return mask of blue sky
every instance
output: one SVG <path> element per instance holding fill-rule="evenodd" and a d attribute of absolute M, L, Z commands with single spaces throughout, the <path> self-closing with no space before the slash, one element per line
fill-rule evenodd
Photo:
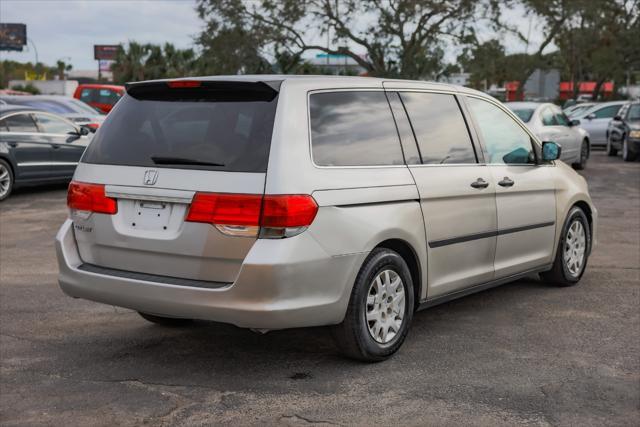
<path fill-rule="evenodd" d="M 192 47 L 195 36 L 201 31 L 203 24 L 195 10 L 195 0 L 0 0 L 0 22 L 14 22 L 27 24 L 28 37 L 35 43 L 40 61 L 53 66 L 59 59 L 72 63 L 76 70 L 97 69 L 97 63 L 93 58 L 93 44 L 120 44 L 131 40 L 161 44 L 168 41 L 180 48 Z M 9 59 L 23 62 L 35 60 L 34 48 L 30 45 L 22 52 L 0 52 L 0 59 Z M 524 31 L 530 25 L 530 21 L 522 16 L 522 10 L 505 11 L 505 15 Z M 512 37 L 503 38 L 508 51 L 521 51 L 525 48 Z M 532 39 L 542 38 L 536 32 L 536 22 L 532 22 Z M 447 60 L 455 60 L 455 52 L 449 52 Z M 494 35 L 487 34 L 485 39 Z"/>

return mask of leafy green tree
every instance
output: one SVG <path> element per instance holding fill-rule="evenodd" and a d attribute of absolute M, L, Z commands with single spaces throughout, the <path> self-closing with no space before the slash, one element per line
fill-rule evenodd
<path fill-rule="evenodd" d="M 466 44 L 473 39 L 475 24 L 499 9 L 497 0 L 314 0 L 258 0 L 250 2 L 239 0 L 198 0 L 198 12 L 207 25 L 200 38 L 200 44 L 206 49 L 214 44 L 219 50 L 210 49 L 203 57 L 227 59 L 231 71 L 243 72 L 244 68 L 233 62 L 233 58 L 244 58 L 243 64 L 254 70 L 261 70 L 259 58 L 272 57 L 274 46 L 285 47 L 293 56 L 312 50 L 349 56 L 373 76 L 393 76 L 409 78 L 436 76 L 446 69 L 441 53 L 448 40 Z M 232 46 L 220 40 L 237 41 Z M 329 41 L 325 44 L 317 42 L 321 37 Z"/>
<path fill-rule="evenodd" d="M 124 83 L 123 82 L 188 76 L 197 74 L 197 58 L 193 49 L 177 49 L 174 45 L 167 43 L 163 46 L 151 44 L 141 44 L 131 40 L 127 46 L 120 46 L 114 63 L 112 67 L 115 82 Z"/>

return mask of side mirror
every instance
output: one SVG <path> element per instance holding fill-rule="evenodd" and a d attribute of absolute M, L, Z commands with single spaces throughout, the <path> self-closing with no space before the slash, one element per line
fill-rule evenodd
<path fill-rule="evenodd" d="M 621 121 L 623 120 L 621 116 L 619 115 L 615 115 L 617 116 L 614 116 L 613 120 L 617 121 Z"/>
<path fill-rule="evenodd" d="M 590 114 L 585 117 L 589 120 L 592 120 L 596 118 L 596 115 L 593 113 Z"/>
<path fill-rule="evenodd" d="M 551 161 L 559 159 L 561 154 L 561 146 L 555 142 L 547 141 L 542 143 L 542 161 Z"/>
<path fill-rule="evenodd" d="M 571 121 L 570 119 L 569 125 L 570 127 L 579 126 L 581 122 L 577 119 L 572 119 Z"/>
<path fill-rule="evenodd" d="M 79 134 L 83 136 L 85 136 L 89 134 L 91 130 L 83 126 L 81 126 L 80 129 Z"/>

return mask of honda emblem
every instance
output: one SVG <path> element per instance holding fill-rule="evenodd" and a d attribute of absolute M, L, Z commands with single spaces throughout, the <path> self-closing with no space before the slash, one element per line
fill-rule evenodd
<path fill-rule="evenodd" d="M 147 170 L 145 172 L 143 181 L 144 185 L 153 185 L 156 183 L 158 176 L 158 171 L 156 170 Z"/>

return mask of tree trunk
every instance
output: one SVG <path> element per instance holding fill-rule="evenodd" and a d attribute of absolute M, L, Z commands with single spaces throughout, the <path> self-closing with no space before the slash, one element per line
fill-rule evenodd
<path fill-rule="evenodd" d="M 595 102 L 598 98 L 598 95 L 603 84 L 606 79 L 605 78 L 601 78 L 597 80 L 596 85 L 593 91 L 592 96 L 592 97 Z"/>

